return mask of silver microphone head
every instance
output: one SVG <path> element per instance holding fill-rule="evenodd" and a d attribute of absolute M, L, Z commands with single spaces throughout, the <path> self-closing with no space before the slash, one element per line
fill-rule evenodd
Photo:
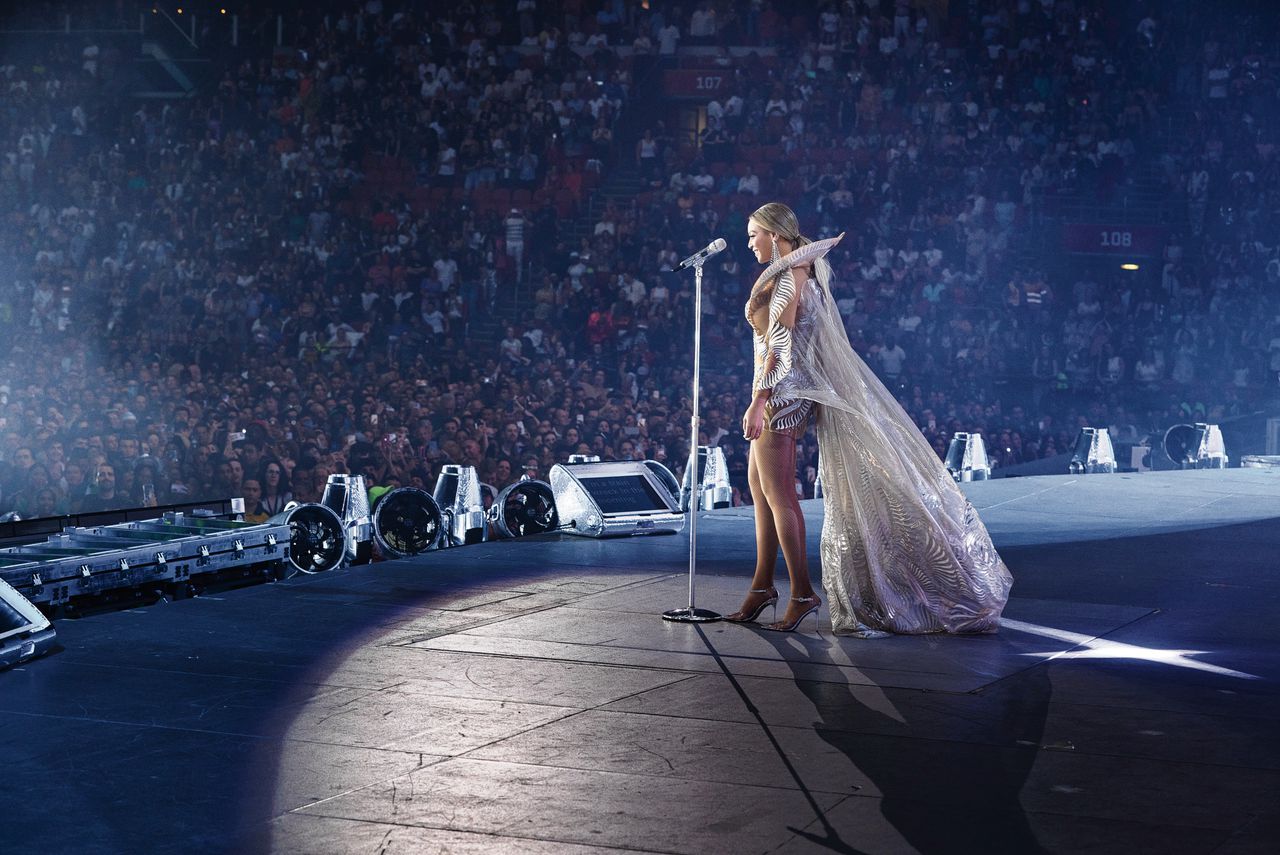
<path fill-rule="evenodd" d="M 679 269 L 684 269 L 691 266 L 700 266 L 709 258 L 723 251 L 727 246 L 726 241 L 722 238 L 718 238 L 705 247 L 682 261 L 679 265 Z"/>

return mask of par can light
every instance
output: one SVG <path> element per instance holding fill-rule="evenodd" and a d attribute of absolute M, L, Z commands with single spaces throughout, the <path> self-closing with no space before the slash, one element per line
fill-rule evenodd
<path fill-rule="evenodd" d="M 423 490 L 412 487 L 402 487 L 384 494 L 375 502 L 372 513 L 372 524 L 374 540 L 385 557 L 402 558 L 414 556 L 436 547 L 443 531 L 443 514 L 432 495 Z"/>

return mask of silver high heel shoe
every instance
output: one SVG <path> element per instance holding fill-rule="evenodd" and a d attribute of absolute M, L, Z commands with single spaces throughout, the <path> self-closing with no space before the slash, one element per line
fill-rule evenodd
<path fill-rule="evenodd" d="M 815 614 L 815 626 L 818 619 L 818 612 L 822 603 L 817 596 L 790 598 L 792 602 L 813 604 L 790 623 L 780 622 L 760 625 L 764 629 L 782 632 L 790 632 L 795 631 L 803 620 L 811 614 Z"/>
<path fill-rule="evenodd" d="M 776 617 L 776 605 L 780 596 L 775 588 L 767 589 L 750 589 L 748 594 L 769 594 L 767 598 L 759 603 L 752 612 L 748 613 L 744 610 L 734 613 L 740 616 L 726 615 L 723 619 L 729 622 L 746 623 L 755 621 L 759 616 L 765 607 L 772 606 Z"/>

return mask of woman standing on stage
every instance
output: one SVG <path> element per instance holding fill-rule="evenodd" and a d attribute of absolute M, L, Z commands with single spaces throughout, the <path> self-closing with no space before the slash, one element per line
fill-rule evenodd
<path fill-rule="evenodd" d="M 745 312 L 754 332 L 756 360 L 752 401 L 743 418 L 743 433 L 751 443 L 748 474 L 755 507 L 757 562 L 750 590 L 738 612 L 726 616 L 727 621 L 750 622 L 779 598 L 773 583 L 778 549 L 782 550 L 790 577 L 790 597 L 782 620 L 765 627 L 788 632 L 822 605 L 809 578 L 803 516 L 794 487 L 797 438 L 816 420 L 825 514 L 821 541 L 823 579 L 835 632 L 870 638 L 895 633 L 976 633 L 996 631 L 1012 580 L 976 513 L 904 410 L 851 348 L 830 291 L 831 268 L 824 256 L 843 236 L 814 243 L 800 234 L 795 213 L 776 201 L 758 209 L 748 222 L 748 243 L 758 261 L 768 265 L 753 287 Z"/>

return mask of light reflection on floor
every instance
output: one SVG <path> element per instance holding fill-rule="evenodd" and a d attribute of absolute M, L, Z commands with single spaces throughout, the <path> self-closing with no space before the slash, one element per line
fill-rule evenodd
<path fill-rule="evenodd" d="M 1257 680 L 1262 677 L 1196 660 L 1189 657 L 1206 655 L 1212 652 L 1200 650 L 1150 648 L 1010 619 L 1002 619 L 1002 627 L 1057 640 L 1076 644 L 1081 646 L 1072 650 L 1020 654 L 1045 659 L 1131 659 L 1181 667 L 1240 679 Z"/>

